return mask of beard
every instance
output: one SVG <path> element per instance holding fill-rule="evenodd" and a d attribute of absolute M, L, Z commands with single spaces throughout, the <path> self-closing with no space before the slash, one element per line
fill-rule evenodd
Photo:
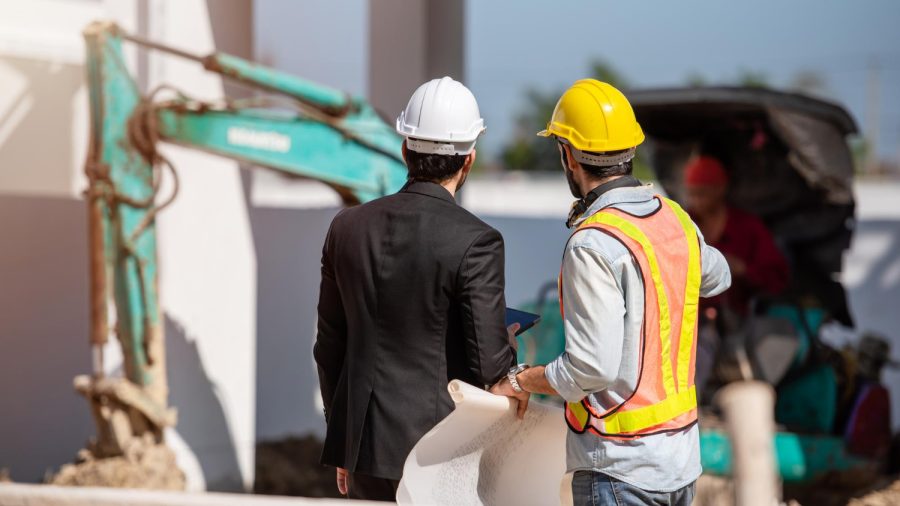
<path fill-rule="evenodd" d="M 582 199 L 584 196 L 581 191 L 578 185 L 575 181 L 573 172 L 566 167 L 564 167 L 564 171 L 571 194 L 577 199 Z"/>

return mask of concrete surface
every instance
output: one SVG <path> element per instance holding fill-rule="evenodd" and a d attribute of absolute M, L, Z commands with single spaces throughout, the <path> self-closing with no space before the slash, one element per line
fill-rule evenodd
<path fill-rule="evenodd" d="M 4 506 L 187 506 L 327 506 L 348 504 L 347 500 L 296 498 L 239 494 L 170 492 L 81 487 L 60 487 L 44 485 L 0 484 L 0 503 Z M 367 501 L 353 501 L 353 505 L 366 505 L 385 504 Z"/>

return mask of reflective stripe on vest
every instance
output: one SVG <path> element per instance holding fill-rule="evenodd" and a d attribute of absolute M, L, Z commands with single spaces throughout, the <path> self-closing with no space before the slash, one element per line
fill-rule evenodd
<path fill-rule="evenodd" d="M 589 430 L 599 436 L 614 438 L 629 438 L 686 427 L 696 421 L 696 393 L 693 381 L 701 268 L 699 241 L 693 222 L 676 202 L 657 196 L 661 204 L 659 211 L 645 217 L 636 217 L 614 209 L 603 209 L 582 222 L 575 233 L 588 228 L 599 229 L 620 240 L 633 255 L 640 269 L 645 289 L 645 304 L 639 379 L 634 393 L 621 404 L 599 414 L 585 397 L 581 402 L 567 404 L 566 419 L 571 429 L 580 433 Z M 563 309 L 562 280 L 560 276 L 560 305 Z M 673 330 L 672 319 L 674 312 L 677 325 Z M 673 336 L 678 341 L 673 351 Z"/>

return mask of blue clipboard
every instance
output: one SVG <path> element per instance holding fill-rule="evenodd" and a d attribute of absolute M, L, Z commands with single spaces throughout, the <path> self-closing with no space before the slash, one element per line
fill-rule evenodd
<path fill-rule="evenodd" d="M 528 330 L 539 322 L 541 318 L 540 315 L 535 314 L 507 307 L 506 310 L 506 326 L 508 327 L 514 323 L 518 323 L 520 327 L 515 335 L 517 336 Z"/>

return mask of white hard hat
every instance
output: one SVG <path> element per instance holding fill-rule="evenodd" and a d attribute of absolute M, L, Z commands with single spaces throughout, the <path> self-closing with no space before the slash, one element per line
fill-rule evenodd
<path fill-rule="evenodd" d="M 413 151 L 429 154 L 463 155 L 471 153 L 475 146 L 475 141 L 485 129 L 476 100 L 471 91 L 462 84 L 449 77 L 444 77 L 422 84 L 412 95 L 405 110 L 401 112 L 396 122 L 396 131 L 407 138 L 407 148 Z"/>

